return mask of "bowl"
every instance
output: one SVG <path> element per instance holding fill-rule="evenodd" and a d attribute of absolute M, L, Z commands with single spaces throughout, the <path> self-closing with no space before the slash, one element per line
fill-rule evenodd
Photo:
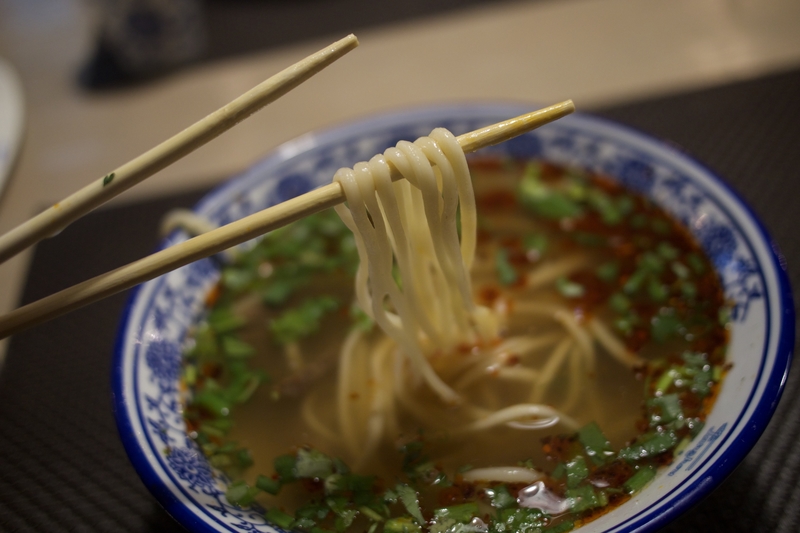
<path fill-rule="evenodd" d="M 788 371 L 794 339 L 793 305 L 787 277 L 769 236 L 748 206 L 712 171 L 673 146 L 622 125 L 585 114 L 575 114 L 485 151 L 519 157 L 541 157 L 558 163 L 578 165 L 609 176 L 654 200 L 686 225 L 703 246 L 718 271 L 733 312 L 728 358 L 732 365 L 702 432 L 644 489 L 628 501 L 585 526 L 582 531 L 656 531 L 705 496 L 731 472 L 758 440 L 776 407 Z M 114 355 L 113 388 L 116 420 L 124 446 L 141 479 L 165 509 L 189 531 L 276 531 L 257 510 L 241 509 L 226 502 L 224 483 L 187 435 L 180 404 L 180 348 L 188 327 L 203 305 L 205 295 L 219 277 L 217 262 L 206 258 L 140 286 L 129 299 L 120 327 Z M 467 104 L 412 109 L 369 118 L 301 137 L 282 146 L 249 169 L 203 198 L 195 212 L 221 225 L 330 182 L 337 169 L 366 159 L 403 139 L 412 140 L 442 125 L 457 135 L 532 110 L 535 106 L 514 104 Z M 177 231 L 162 244 L 164 248 L 188 237 Z"/>

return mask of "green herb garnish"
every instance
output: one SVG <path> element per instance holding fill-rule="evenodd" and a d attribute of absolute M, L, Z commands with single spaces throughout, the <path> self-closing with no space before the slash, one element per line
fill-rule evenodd
<path fill-rule="evenodd" d="M 515 269 L 510 263 L 508 259 L 508 250 L 504 248 L 497 249 L 495 256 L 495 269 L 500 283 L 507 286 L 516 283 L 518 279 L 518 275 Z"/>

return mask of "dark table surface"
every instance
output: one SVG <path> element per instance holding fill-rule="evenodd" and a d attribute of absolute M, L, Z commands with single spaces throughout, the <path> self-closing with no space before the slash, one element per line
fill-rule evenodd
<path fill-rule="evenodd" d="M 0 374 L 0 531 L 182 531 L 146 490 L 131 466 L 119 440 L 111 409 L 110 364 L 116 329 L 126 297 L 123 293 L 12 337 L 6 363 Z M 792 286 L 800 287 L 800 236 L 798 215 L 800 152 L 800 69 L 738 83 L 595 110 L 600 114 L 641 129 L 682 147 L 725 177 L 759 215 L 786 258 Z M 759 442 L 736 471 L 705 500 L 669 526 L 666 531 L 743 532 L 800 530 L 800 397 L 798 371 L 792 371 L 775 416 Z M 57 237 L 37 245 L 22 299 L 29 302 L 152 252 L 159 218 L 169 208 L 192 205 L 203 193 L 197 192 L 99 211 L 74 224 Z"/>

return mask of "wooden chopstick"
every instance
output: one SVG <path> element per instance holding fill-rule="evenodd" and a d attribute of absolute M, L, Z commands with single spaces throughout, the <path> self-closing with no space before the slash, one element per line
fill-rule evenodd
<path fill-rule="evenodd" d="M 48 320 L 146 281 L 197 260 L 217 253 L 309 215 L 333 206 L 345 200 L 340 184 L 334 182 L 168 248 L 139 260 L 66 289 L 20 308 L 0 318 L 0 339 L 31 326 Z M 457 140 L 464 151 L 469 152 L 501 142 L 536 128 L 574 112 L 573 101 L 569 100 L 459 136 Z M 393 171 L 393 179 L 399 179 L 399 174 Z"/>
<path fill-rule="evenodd" d="M 0 237 L 0 264 L 39 241 L 58 232 L 68 225 L 105 202 L 154 174 L 210 141 L 319 72 L 358 45 L 357 37 L 351 34 L 307 57 L 266 80 L 241 96 L 145 153 L 100 178 Z"/>

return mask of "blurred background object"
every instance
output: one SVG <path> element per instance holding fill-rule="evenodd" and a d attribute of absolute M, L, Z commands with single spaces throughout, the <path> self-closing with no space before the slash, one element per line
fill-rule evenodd
<path fill-rule="evenodd" d="M 504 0 L 408 0 L 401 3 L 364 0 L 96 0 L 98 35 L 95 51 L 80 73 L 81 84 L 88 89 L 104 89 L 147 80 L 198 61 L 216 60 L 325 36 L 349 33 L 422 17 L 427 17 L 474 5 L 490 3 L 499 4 Z"/>
<path fill-rule="evenodd" d="M 12 172 L 22 142 L 24 119 L 24 100 L 22 86 L 15 69 L 4 58 L 0 56 L 0 197 L 1 197 L 8 177 Z"/>
<path fill-rule="evenodd" d="M 200 0 L 98 0 L 98 14 L 99 24 L 96 51 L 80 74 L 80 80 L 87 88 L 102 88 L 147 79 L 200 59 L 205 53 L 206 46 L 205 25 Z"/>

